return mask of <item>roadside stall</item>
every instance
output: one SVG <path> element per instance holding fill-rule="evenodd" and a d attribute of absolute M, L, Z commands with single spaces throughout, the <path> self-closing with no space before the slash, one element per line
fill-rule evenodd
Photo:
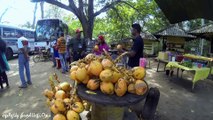
<path fill-rule="evenodd" d="M 148 56 L 151 55 L 149 56 L 156 55 L 159 50 L 159 40 L 157 40 L 157 38 L 153 35 L 151 33 L 145 32 L 147 33 L 142 33 L 141 35 L 144 41 L 144 54 L 145 52 Z"/>
<path fill-rule="evenodd" d="M 163 51 L 159 52 L 157 59 L 158 63 L 157 68 L 157 72 L 160 72 L 159 69 L 160 64 L 162 63 L 164 64 L 164 68 L 163 72 L 165 71 L 166 65 L 169 61 L 176 61 L 180 62 L 183 58 L 183 56 L 182 56 L 185 51 L 184 50 L 184 46 L 186 41 L 190 40 L 195 38 L 195 36 L 191 35 L 188 34 L 177 25 L 174 25 L 162 30 L 154 34 L 158 39 L 162 39 L 163 46 L 167 46 L 166 47 L 165 51 Z"/>
<path fill-rule="evenodd" d="M 208 61 L 208 65 L 210 68 L 210 74 L 213 75 L 213 68 L 212 64 L 213 66 L 213 60 L 212 62 L 213 56 L 213 24 L 208 24 L 204 26 L 195 30 L 191 31 L 190 34 L 192 34 L 200 38 L 203 38 L 210 41 L 211 47 L 209 51 L 210 55 L 209 53 L 209 58 L 207 57 L 193 56 L 189 56 L 192 57 L 194 59 L 201 59 L 207 61 Z"/>
<path fill-rule="evenodd" d="M 174 24 L 177 23 L 187 20 L 195 19 L 198 18 L 202 18 L 210 20 L 213 20 L 213 13 L 211 12 L 210 12 L 213 6 L 213 2 L 210 0 L 195 1 L 193 0 L 155 0 L 158 5 L 168 19 L 170 23 Z M 184 59 L 187 58 L 185 62 L 185 59 L 184 62 L 180 63 L 174 62 L 169 62 L 167 65 L 168 68 L 173 69 L 171 68 L 176 68 L 188 71 L 193 71 L 194 73 L 192 89 L 193 90 L 195 84 L 198 80 L 207 78 L 208 75 L 211 69 L 206 67 L 200 63 L 196 64 L 198 63 L 194 62 L 196 63 L 190 62 L 194 60 L 199 61 L 199 60 L 211 62 L 212 60 L 212 58 L 204 58 L 203 56 L 199 56 L 186 54 Z M 205 32 L 201 32 L 201 30 L 197 30 L 199 31 L 193 31 L 192 34 L 198 37 L 205 35 Z M 213 44 L 212 42 L 211 40 L 211 44 Z M 179 70 L 176 71 L 179 72 Z"/>

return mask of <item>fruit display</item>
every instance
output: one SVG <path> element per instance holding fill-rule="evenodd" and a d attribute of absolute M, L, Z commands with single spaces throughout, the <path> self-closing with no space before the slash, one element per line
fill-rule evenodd
<path fill-rule="evenodd" d="M 93 51 L 98 51 L 99 50 L 99 46 L 97 45 L 95 45 L 93 49 L 95 50 Z"/>
<path fill-rule="evenodd" d="M 45 89 L 43 93 L 43 95 L 47 98 L 46 102 L 51 112 L 54 114 L 53 119 L 54 120 L 80 120 L 80 118 L 79 114 L 84 111 L 84 106 L 82 100 L 77 96 L 76 92 L 77 86 L 77 81 L 72 88 L 72 85 L 67 82 L 63 82 L 61 83 L 58 79 L 57 75 L 55 74 L 52 76 L 50 76 L 49 81 L 51 87 L 51 91 L 50 89 Z M 82 82 L 84 78 L 80 76 L 76 76 L 76 78 L 78 78 Z M 83 69 L 78 69 L 79 71 L 75 73 L 77 73 L 86 71 Z M 54 77 L 57 82 L 58 85 L 55 85 L 54 81 Z M 73 70 L 72 68 L 71 71 Z M 84 72 L 83 74 L 85 74 Z"/>
<path fill-rule="evenodd" d="M 70 75 L 70 79 L 75 82 L 72 86 L 69 82 L 61 82 L 56 74 L 49 77 L 49 82 L 51 89 L 44 89 L 43 95 L 47 98 L 46 102 L 50 110 L 54 115 L 52 120 L 77 120 L 81 119 L 79 114 L 84 111 L 85 108 L 89 110 L 89 103 L 84 101 L 76 95 L 77 91 L 78 84 L 84 85 L 88 90 L 84 92 L 91 94 L 95 94 L 95 90 L 100 90 L 104 94 L 109 95 L 115 95 L 121 97 L 128 93 L 138 95 L 144 95 L 148 90 L 148 86 L 144 79 L 146 75 L 146 70 L 142 67 L 135 67 L 131 69 L 127 69 L 121 66 L 117 66 L 117 64 L 120 60 L 126 53 L 122 54 L 113 61 L 110 56 L 105 50 L 105 55 L 101 56 L 97 56 L 93 54 L 89 54 L 84 58 L 74 62 L 71 64 Z"/>
<path fill-rule="evenodd" d="M 71 64 L 70 75 L 70 79 L 75 81 L 79 84 L 84 83 L 87 88 L 93 92 L 99 89 L 102 93 L 110 95 L 114 94 L 120 97 L 124 96 L 127 92 L 133 94 L 139 95 L 143 95 L 147 92 L 148 88 L 147 84 L 144 80 L 146 73 L 146 72 L 145 68 L 141 67 L 135 67 L 131 69 L 125 69 L 127 68 L 121 66 L 117 66 L 117 64 L 123 56 L 127 54 L 128 53 L 124 53 L 118 57 L 114 60 L 113 61 L 111 57 L 105 50 L 105 54 L 101 56 L 97 56 L 93 54 L 89 54 L 84 58 L 74 62 Z"/>
<path fill-rule="evenodd" d="M 118 44 L 116 48 L 118 49 L 116 50 L 122 50 L 123 48 L 121 44 Z"/>

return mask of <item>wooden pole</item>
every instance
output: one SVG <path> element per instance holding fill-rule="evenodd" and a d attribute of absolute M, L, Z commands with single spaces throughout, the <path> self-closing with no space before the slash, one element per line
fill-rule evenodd
<path fill-rule="evenodd" d="M 202 37 L 201 42 L 201 49 L 200 54 L 203 55 L 203 51 L 204 43 L 204 39 Z M 201 25 L 202 27 L 206 24 L 205 23 L 204 19 L 201 19 Z"/>
<path fill-rule="evenodd" d="M 211 38 L 211 47 L 210 45 L 211 49 L 210 53 L 212 53 L 213 55 L 213 38 Z"/>

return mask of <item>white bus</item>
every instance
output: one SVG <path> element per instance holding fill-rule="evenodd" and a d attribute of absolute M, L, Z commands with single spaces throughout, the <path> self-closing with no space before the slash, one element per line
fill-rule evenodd
<path fill-rule="evenodd" d="M 36 52 L 39 48 L 45 48 L 46 45 L 47 47 L 47 41 L 50 42 L 56 41 L 59 37 L 61 32 L 62 33 L 68 34 L 66 33 L 68 33 L 68 27 L 62 20 L 58 19 L 41 19 L 43 20 L 38 20 L 36 25 L 35 34 L 35 48 Z"/>
<path fill-rule="evenodd" d="M 7 45 L 7 49 L 6 53 L 7 59 L 11 59 L 13 56 L 13 55 L 18 53 L 17 40 L 18 39 L 17 35 L 18 31 L 22 31 L 25 37 L 28 38 L 30 45 L 30 52 L 34 52 L 35 49 L 34 44 L 35 39 L 34 38 L 34 30 L 26 29 L 24 29 L 16 27 L 5 25 L 0 24 L 0 37 L 5 41 Z"/>

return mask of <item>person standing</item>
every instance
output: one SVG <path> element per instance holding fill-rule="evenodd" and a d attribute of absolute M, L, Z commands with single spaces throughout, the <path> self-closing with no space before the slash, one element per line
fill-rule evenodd
<path fill-rule="evenodd" d="M 61 67 L 60 59 L 59 56 L 57 44 L 57 39 L 54 43 L 53 47 L 54 49 L 54 57 L 56 61 L 56 65 L 57 69 L 60 69 Z"/>
<path fill-rule="evenodd" d="M 167 46 L 167 41 L 165 40 L 163 40 L 163 47 L 162 48 L 164 49 L 161 49 L 165 52 L 166 52 Z"/>
<path fill-rule="evenodd" d="M 30 85 L 32 84 L 31 79 L 30 71 L 29 62 L 30 58 L 28 54 L 30 49 L 30 45 L 29 44 L 28 39 L 23 36 L 23 32 L 22 31 L 18 31 L 18 43 L 17 41 L 19 51 L 18 53 L 18 57 L 19 73 L 21 81 L 21 86 L 20 84 L 19 88 L 26 88 L 28 83 L 29 86 Z M 24 67 L 26 71 L 27 83 L 25 80 L 24 69 Z"/>
<path fill-rule="evenodd" d="M 66 44 L 67 42 L 66 46 L 67 50 L 66 48 L 66 62 L 68 63 L 68 67 L 70 67 L 71 61 L 71 57 L 69 45 L 68 45 L 71 39 L 71 36 L 70 35 L 66 35 Z"/>
<path fill-rule="evenodd" d="M 95 53 L 96 55 L 100 55 L 104 53 L 104 49 L 108 52 L 109 51 L 109 47 L 105 41 L 105 40 L 104 36 L 100 35 L 98 37 L 98 50 L 95 51 Z"/>
<path fill-rule="evenodd" d="M 7 76 L 6 71 L 10 71 L 8 70 L 10 69 L 6 58 L 5 52 L 6 54 L 6 44 L 0 37 L 0 85 L 3 90 L 3 82 L 5 82 L 7 87 L 9 87 L 8 79 Z"/>
<path fill-rule="evenodd" d="M 71 39 L 69 44 L 68 45 L 70 49 L 71 47 L 73 57 L 73 61 L 76 61 L 83 58 L 85 55 L 86 48 L 86 44 L 85 40 L 81 38 L 81 32 L 83 32 L 79 30 L 81 29 L 77 29 L 76 32 L 76 37 L 75 37 Z"/>
<path fill-rule="evenodd" d="M 61 33 L 60 37 L 57 41 L 57 46 L 59 55 L 60 61 L 62 68 L 62 73 L 66 73 L 64 72 L 68 71 L 68 65 L 67 67 L 66 56 L 65 58 L 66 54 L 66 41 L 64 37 L 64 33 Z"/>
<path fill-rule="evenodd" d="M 54 47 L 56 42 L 54 40 L 52 43 L 51 41 L 50 47 L 50 51 L 52 59 L 53 65 L 52 67 L 56 67 L 56 61 L 54 53 Z"/>
<path fill-rule="evenodd" d="M 132 33 L 133 39 L 133 44 L 131 48 L 131 52 L 130 50 L 127 55 L 129 56 L 128 66 L 130 67 L 134 67 L 139 66 L 139 62 L 141 57 L 143 57 L 144 43 L 142 38 L 140 34 L 141 32 L 141 26 L 139 24 L 135 23 L 136 24 L 132 24 L 131 35 Z"/>

